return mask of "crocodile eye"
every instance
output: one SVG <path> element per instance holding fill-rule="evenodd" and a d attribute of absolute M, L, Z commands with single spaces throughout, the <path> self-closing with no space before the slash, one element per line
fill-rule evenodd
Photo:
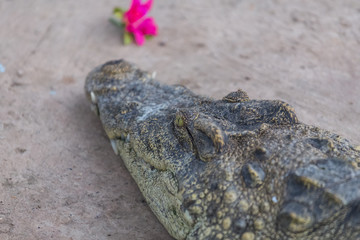
<path fill-rule="evenodd" d="M 188 128 L 188 124 L 189 124 L 186 111 L 185 114 L 182 110 L 178 110 L 175 115 L 175 117 L 173 121 L 174 129 L 174 133 L 177 138 L 178 139 L 180 144 L 184 147 L 184 149 L 194 152 L 194 146 Z"/>
<path fill-rule="evenodd" d="M 178 127 L 182 127 L 186 124 L 185 123 L 183 116 L 179 115 L 176 115 L 175 120 L 175 125 Z"/>
<path fill-rule="evenodd" d="M 190 148 L 193 153 L 198 157 L 205 162 L 209 161 L 223 150 L 226 144 L 227 140 L 226 133 L 222 129 L 221 125 L 216 122 L 211 116 L 190 110 L 186 109 L 181 109 L 176 112 L 174 122 L 173 121 L 174 128 L 174 132 L 180 143 L 182 145 L 186 148 Z"/>

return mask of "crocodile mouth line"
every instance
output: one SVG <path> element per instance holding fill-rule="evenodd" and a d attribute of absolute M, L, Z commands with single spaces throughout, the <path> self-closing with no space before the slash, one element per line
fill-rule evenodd
<path fill-rule="evenodd" d="M 186 239 L 191 229 L 195 224 L 192 217 L 189 215 L 188 211 L 183 212 L 183 208 L 184 200 L 182 196 L 182 192 L 178 188 L 178 183 L 175 187 L 176 190 L 174 190 L 174 186 L 167 181 L 163 181 L 164 177 L 171 175 L 177 179 L 175 175 L 168 169 L 159 169 L 152 165 L 148 162 L 142 157 L 140 155 L 132 145 L 135 144 L 131 141 L 131 137 L 127 137 L 125 140 L 121 138 L 117 138 L 110 140 L 117 148 L 116 154 L 121 158 L 129 172 L 135 180 L 135 182 L 139 182 L 139 178 L 145 178 L 151 175 L 151 176 L 161 182 L 156 182 L 156 184 L 162 185 L 164 190 L 166 189 L 167 193 L 174 200 L 166 202 L 166 206 L 162 206 L 167 211 L 171 210 L 170 212 L 178 218 L 185 224 L 183 231 L 187 232 L 184 239 Z M 152 198 L 148 198 L 145 196 L 149 196 L 149 192 L 150 186 L 145 183 L 147 181 L 140 181 L 145 184 L 138 184 L 139 189 L 145 197 L 145 199 L 148 205 L 159 219 L 161 219 L 161 216 L 157 210 L 159 203 Z M 143 174 L 137 174 L 140 168 Z M 168 180 L 169 178 L 165 179 Z"/>
<path fill-rule="evenodd" d="M 126 134 L 125 133 L 126 137 L 120 137 L 112 139 L 110 139 L 110 142 L 114 152 L 116 155 L 120 156 L 124 163 L 125 162 L 126 162 L 124 158 L 123 153 L 126 152 L 130 155 L 132 155 L 132 162 L 136 162 L 141 165 L 150 172 L 151 171 L 152 172 L 156 171 L 159 176 L 162 172 L 172 172 L 168 169 L 163 169 L 157 168 L 138 154 L 134 147 L 133 148 L 132 143 L 130 140 L 130 134 Z M 180 200 L 183 200 L 178 196 L 180 195 L 175 194 L 167 188 L 169 193 Z"/>

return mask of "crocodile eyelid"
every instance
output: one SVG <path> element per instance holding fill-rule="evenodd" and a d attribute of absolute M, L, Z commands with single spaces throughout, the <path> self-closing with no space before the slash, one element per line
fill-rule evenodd
<path fill-rule="evenodd" d="M 194 122 L 194 128 L 202 132 L 209 137 L 212 141 L 216 151 L 217 152 L 219 153 L 225 145 L 226 139 L 226 135 L 224 131 L 216 123 L 209 119 L 200 117 L 201 118 L 197 118 Z"/>

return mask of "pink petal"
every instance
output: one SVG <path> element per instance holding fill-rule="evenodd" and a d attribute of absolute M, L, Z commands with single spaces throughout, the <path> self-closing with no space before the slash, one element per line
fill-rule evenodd
<path fill-rule="evenodd" d="M 153 0 L 149 0 L 145 3 L 143 4 L 142 5 L 140 0 L 132 0 L 132 2 L 129 10 L 124 13 L 124 19 L 128 21 L 126 22 L 133 23 L 145 16 L 152 6 Z"/>
<path fill-rule="evenodd" d="M 143 34 L 139 31 L 134 31 L 133 33 L 136 44 L 140 46 L 144 44 L 145 40 L 145 38 Z"/>
<path fill-rule="evenodd" d="M 144 21 L 140 23 L 136 30 L 140 31 L 143 35 L 151 35 L 156 36 L 157 34 L 157 30 L 158 28 L 155 22 L 155 20 L 151 17 L 144 19 Z"/>

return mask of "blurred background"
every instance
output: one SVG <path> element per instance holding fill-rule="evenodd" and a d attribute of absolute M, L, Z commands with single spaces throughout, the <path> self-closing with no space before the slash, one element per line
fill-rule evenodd
<path fill-rule="evenodd" d="M 253 99 L 282 99 L 293 106 L 302 122 L 333 131 L 352 141 L 354 145 L 360 145 L 360 67 L 360 0 L 258 0 L 223 0 L 173 1 L 155 0 L 150 14 L 158 24 L 160 34 L 139 47 L 134 44 L 123 46 L 121 30 L 108 21 L 114 7 L 128 8 L 131 1 L 119 0 L 90 1 L 0 0 L 0 239 L 57 239 L 61 240 L 90 239 L 143 239 L 150 240 L 171 238 L 150 211 L 122 162 L 114 154 L 98 119 L 91 111 L 83 91 L 84 80 L 89 70 L 109 60 L 123 58 L 136 64 L 145 70 L 156 71 L 158 81 L 169 84 L 182 84 L 199 94 L 220 98 L 229 92 L 241 88 Z"/>

